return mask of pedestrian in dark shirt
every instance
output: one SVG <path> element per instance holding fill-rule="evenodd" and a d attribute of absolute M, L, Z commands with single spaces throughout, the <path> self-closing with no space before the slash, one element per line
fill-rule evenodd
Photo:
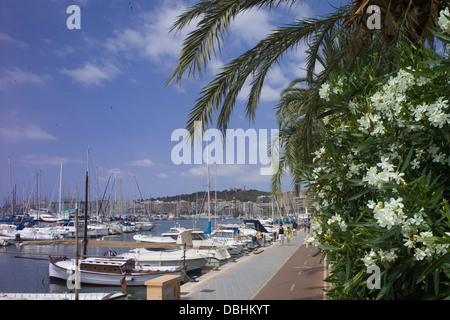
<path fill-rule="evenodd" d="M 284 244 L 284 229 L 282 224 L 281 223 L 278 231 L 278 238 L 280 242 L 280 245 Z"/>

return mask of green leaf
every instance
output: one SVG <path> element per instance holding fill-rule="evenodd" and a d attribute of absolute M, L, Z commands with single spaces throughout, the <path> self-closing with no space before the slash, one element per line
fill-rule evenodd
<path fill-rule="evenodd" d="M 433 273 L 433 281 L 434 291 L 435 295 L 438 295 L 439 291 L 440 281 L 440 274 L 439 269 L 436 269 Z"/>
<path fill-rule="evenodd" d="M 341 251 L 342 249 L 341 247 L 329 245 L 324 244 L 320 244 L 318 247 L 321 249 L 329 251 Z"/>
<path fill-rule="evenodd" d="M 423 277 L 427 277 L 428 276 L 437 269 L 440 268 L 446 264 L 450 264 L 450 252 L 442 256 L 433 262 L 425 269 L 423 273 Z"/>
<path fill-rule="evenodd" d="M 400 170 L 400 172 L 404 172 L 407 167 L 409 164 L 411 160 L 413 153 L 414 149 L 415 148 L 411 147 L 409 152 L 406 158 L 404 159 L 403 164 Z"/>
<path fill-rule="evenodd" d="M 355 200 L 370 192 L 371 190 L 367 188 L 357 194 L 349 198 L 348 200 L 351 201 Z"/>

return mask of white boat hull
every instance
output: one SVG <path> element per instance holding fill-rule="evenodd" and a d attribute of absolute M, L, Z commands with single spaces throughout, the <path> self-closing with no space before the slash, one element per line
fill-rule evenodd
<path fill-rule="evenodd" d="M 0 229 L 0 235 L 9 239 L 13 239 L 23 241 L 53 240 L 60 239 L 63 237 L 59 233 L 55 232 L 48 228 L 25 228 L 21 230 L 16 230 L 11 227 L 9 228 L 4 228 Z"/>
<path fill-rule="evenodd" d="M 121 282 L 125 277 L 125 282 L 127 286 L 144 286 L 146 281 L 168 274 L 175 275 L 179 275 L 183 276 L 183 271 L 181 268 L 167 267 L 161 267 L 149 268 L 137 267 L 136 270 L 142 270 L 139 272 L 132 272 L 125 274 L 117 274 L 96 272 L 80 270 L 80 282 L 83 284 L 107 286 L 121 286 Z M 49 261 L 49 276 L 53 279 L 65 280 L 67 281 L 70 276 L 74 280 L 74 270 L 75 260 L 62 260 L 57 262 Z"/>
<path fill-rule="evenodd" d="M 126 253 L 119 254 L 118 257 L 131 258 L 135 260 L 137 265 L 144 266 L 181 266 L 186 265 L 186 272 L 192 272 L 201 271 L 207 263 L 206 259 L 192 249 L 185 250 L 150 250 L 139 248 L 133 249 Z"/>

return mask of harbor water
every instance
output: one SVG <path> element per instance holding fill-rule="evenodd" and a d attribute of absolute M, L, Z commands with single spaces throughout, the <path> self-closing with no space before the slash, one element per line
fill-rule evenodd
<path fill-rule="evenodd" d="M 69 289 L 64 281 L 50 281 L 48 271 L 48 256 L 45 254 L 75 254 L 75 246 L 57 245 L 49 245 L 27 246 L 9 245 L 5 247 L 0 247 L 0 293 L 67 293 L 74 292 Z M 177 226 L 191 228 L 196 228 L 203 230 L 207 227 L 208 219 L 189 219 L 185 220 L 158 220 L 152 231 L 142 232 L 142 234 L 149 234 L 158 236 L 162 233 L 167 232 L 172 227 Z M 82 284 L 79 293 L 84 293 L 101 292 L 105 293 L 121 291 L 120 287 L 91 286 Z M 133 299 L 137 300 L 146 299 L 146 287 L 127 287 L 128 299 Z M 108 237 L 107 240 L 128 241 L 134 241 L 133 236 L 137 233 L 124 233 L 122 234 Z M 109 248 L 88 247 L 88 255 L 103 256 Z M 217 223 L 229 224 L 238 222 L 238 220 L 218 219 Z M 119 254 L 131 250 L 126 248 L 110 248 Z M 215 220 L 211 219 L 213 227 Z M 188 276 L 201 276 L 201 274 Z M 40 255 L 32 255 L 37 252 Z M 90 239 L 90 241 L 95 241 L 95 239 Z"/>

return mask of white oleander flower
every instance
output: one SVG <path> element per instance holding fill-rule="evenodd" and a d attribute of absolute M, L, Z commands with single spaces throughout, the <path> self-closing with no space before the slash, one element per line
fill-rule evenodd
<path fill-rule="evenodd" d="M 364 263 L 367 268 L 375 264 L 374 260 L 375 260 L 377 256 L 373 249 L 371 251 L 362 258 L 361 259 Z"/>
<path fill-rule="evenodd" d="M 400 225 L 405 221 L 406 217 L 403 212 L 403 208 L 404 206 L 402 202 L 404 200 L 401 198 L 396 199 L 392 198 L 387 202 L 378 202 L 376 205 L 374 201 L 370 201 L 367 205 L 374 213 L 374 217 L 380 227 L 385 227 L 390 230 L 393 226 Z"/>
<path fill-rule="evenodd" d="M 324 83 L 319 90 L 319 94 L 320 98 L 326 100 L 324 101 L 329 101 L 330 99 L 330 91 L 331 93 L 330 84 L 328 83 Z"/>
<path fill-rule="evenodd" d="M 420 162 L 416 157 L 414 160 L 410 162 L 412 170 L 413 169 L 419 169 L 420 167 Z"/>
<path fill-rule="evenodd" d="M 382 162 L 378 163 L 377 166 L 370 167 L 367 171 L 366 175 L 363 177 L 362 181 L 367 183 L 380 189 L 381 189 L 384 184 L 390 181 L 394 181 L 397 183 L 403 183 L 404 181 L 402 177 L 405 174 L 399 173 L 394 171 L 394 165 L 390 164 L 385 157 L 382 157 Z M 379 172 L 377 167 L 381 168 L 383 171 Z"/>
<path fill-rule="evenodd" d="M 382 263 L 389 262 L 394 262 L 398 257 L 396 253 L 395 252 L 399 249 L 397 248 L 393 248 L 388 252 L 384 252 L 384 251 L 380 249 L 377 253 L 380 258 Z"/>
<path fill-rule="evenodd" d="M 416 248 L 414 256 L 416 259 L 416 260 L 420 261 L 424 259 L 427 255 L 427 254 L 424 249 L 420 248 Z"/>
<path fill-rule="evenodd" d="M 328 219 L 327 223 L 330 224 L 337 224 L 340 228 L 340 230 L 345 232 L 347 230 L 347 226 L 345 222 L 344 222 L 342 218 L 339 214 L 335 214 L 329 219 Z"/>
<path fill-rule="evenodd" d="M 439 27 L 443 30 L 444 33 L 446 33 L 450 34 L 450 22 L 449 18 L 445 17 L 445 15 L 450 16 L 449 8 L 448 7 L 441 11 L 439 16 L 438 23 Z"/>
<path fill-rule="evenodd" d="M 314 236 L 309 235 L 304 239 L 306 247 L 308 247 L 310 245 L 316 246 L 320 245 L 320 242 L 317 237 L 313 235 Z"/>

